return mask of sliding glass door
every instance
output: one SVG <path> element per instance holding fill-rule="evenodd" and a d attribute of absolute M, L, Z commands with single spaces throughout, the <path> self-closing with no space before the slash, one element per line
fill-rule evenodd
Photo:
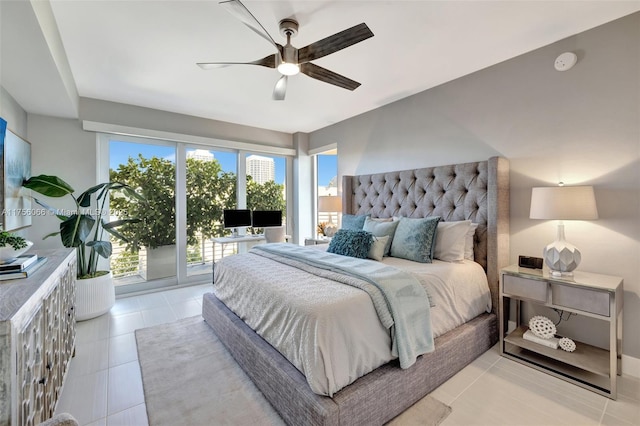
<path fill-rule="evenodd" d="M 222 224 L 223 209 L 235 208 L 237 203 L 237 172 L 238 154 L 234 152 L 215 151 L 209 149 L 186 147 L 186 236 L 187 240 L 186 259 L 187 264 L 186 271 L 187 276 L 210 275 L 213 259 L 222 257 L 222 253 L 218 253 L 214 258 L 213 249 L 222 249 L 210 242 L 210 238 L 224 235 Z"/>
<path fill-rule="evenodd" d="M 113 220 L 120 216 L 137 218 L 139 222 L 126 225 L 117 230 L 125 237 L 126 242 L 113 240 L 113 254 L 111 258 L 111 267 L 117 286 L 139 283 L 162 278 L 175 280 L 176 272 L 176 221 L 175 210 L 176 166 L 175 162 L 176 152 L 175 146 L 113 140 L 109 143 L 109 181 L 125 183 L 138 191 L 147 201 L 142 203 L 126 198 L 110 198 L 110 214 Z"/>
<path fill-rule="evenodd" d="M 286 225 L 286 159 L 283 157 L 252 154 L 245 154 L 246 174 L 246 208 L 253 210 L 275 210 L 282 211 L 283 226 Z M 262 233 L 263 229 L 255 229 L 253 233 Z"/>
<path fill-rule="evenodd" d="M 214 248 L 220 250 L 220 246 L 212 243 L 211 238 L 225 235 L 229 231 L 222 228 L 223 209 L 246 208 L 264 210 L 281 210 L 286 219 L 286 157 L 163 141 L 103 135 L 100 140 L 101 157 L 108 158 L 109 180 L 128 184 L 145 197 L 145 203 L 135 203 L 126 199 L 114 198 L 110 199 L 110 213 L 112 220 L 122 217 L 136 217 L 140 222 L 121 226 L 118 230 L 126 241 L 121 241 L 111 238 L 114 249 L 110 262 L 119 294 L 179 284 L 210 281 L 213 260 L 239 250 L 233 244 L 225 245 L 227 253 L 213 253 Z"/>

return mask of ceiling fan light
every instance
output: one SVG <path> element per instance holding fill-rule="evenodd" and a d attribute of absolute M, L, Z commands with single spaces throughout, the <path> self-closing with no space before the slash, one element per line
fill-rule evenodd
<path fill-rule="evenodd" d="M 283 62 L 279 64 L 277 68 L 280 73 L 287 76 L 297 75 L 300 71 L 299 65 L 292 63 Z"/>

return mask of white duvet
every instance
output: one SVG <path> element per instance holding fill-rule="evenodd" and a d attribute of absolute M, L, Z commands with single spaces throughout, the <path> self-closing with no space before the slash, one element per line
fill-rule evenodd
<path fill-rule="evenodd" d="M 214 269 L 214 293 L 227 306 L 268 342 L 277 349 L 304 374 L 313 392 L 329 396 L 374 369 L 392 360 L 390 332 L 381 325 L 369 296 L 362 290 L 311 274 L 295 267 L 283 264 L 253 253 L 225 257 L 217 262 Z M 484 269 L 476 262 L 450 263 L 435 261 L 431 264 L 424 264 L 385 256 L 383 263 L 412 272 L 427 289 L 435 305 L 430 309 L 434 338 L 491 309 L 491 298 Z"/>

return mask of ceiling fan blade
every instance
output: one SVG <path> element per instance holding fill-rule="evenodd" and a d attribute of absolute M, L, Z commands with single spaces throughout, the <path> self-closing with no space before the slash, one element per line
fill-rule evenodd
<path fill-rule="evenodd" d="M 285 99 L 288 77 L 284 75 L 280 77 L 280 78 L 276 83 L 273 93 L 273 100 L 283 100 Z"/>
<path fill-rule="evenodd" d="M 374 36 L 365 22 L 355 26 L 313 43 L 298 50 L 298 59 L 299 63 L 305 63 L 325 56 L 353 45 Z"/>
<path fill-rule="evenodd" d="M 315 79 L 334 85 L 353 91 L 362 84 L 334 72 L 311 63 L 304 63 L 300 65 L 300 71 L 306 75 Z"/>
<path fill-rule="evenodd" d="M 281 48 L 274 40 L 254 16 L 246 7 L 245 5 L 238 0 L 226 0 L 219 3 L 219 4 L 257 34 L 272 44 L 280 54 Z"/>
<path fill-rule="evenodd" d="M 197 65 L 206 70 L 210 69 L 219 68 L 225 67 L 231 65 L 257 65 L 271 68 L 275 68 L 276 64 L 276 53 L 257 60 L 250 62 L 211 62 L 197 63 Z"/>

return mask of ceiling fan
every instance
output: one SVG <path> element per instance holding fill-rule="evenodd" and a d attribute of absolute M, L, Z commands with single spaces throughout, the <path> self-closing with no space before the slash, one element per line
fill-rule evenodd
<path fill-rule="evenodd" d="M 339 51 L 369 38 L 374 35 L 365 23 L 360 24 L 330 36 L 299 49 L 292 46 L 290 40 L 298 31 L 298 22 L 293 19 L 284 19 L 279 22 L 280 33 L 286 37 L 287 43 L 283 46 L 275 42 L 265 29 L 240 0 L 226 0 L 218 3 L 253 31 L 271 43 L 276 48 L 276 53 L 251 62 L 205 62 L 196 64 L 205 70 L 232 65 L 257 65 L 277 69 L 282 75 L 276 83 L 273 93 L 273 100 L 284 100 L 286 92 L 288 78 L 301 72 L 309 77 L 353 91 L 360 86 L 360 83 L 309 62 Z"/>

